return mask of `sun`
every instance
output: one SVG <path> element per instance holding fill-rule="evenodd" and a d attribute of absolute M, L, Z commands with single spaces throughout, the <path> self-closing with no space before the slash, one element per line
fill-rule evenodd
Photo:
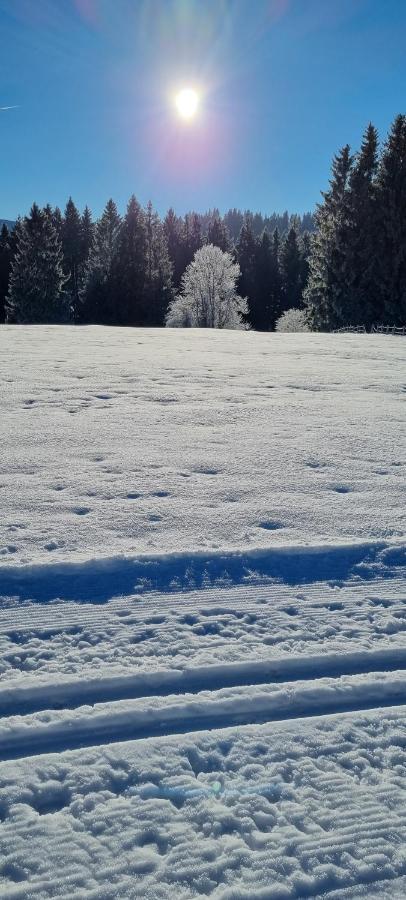
<path fill-rule="evenodd" d="M 178 92 L 175 98 L 175 102 L 178 113 L 184 119 L 188 120 L 193 119 L 197 111 L 199 100 L 198 92 L 191 88 L 184 88 Z"/>

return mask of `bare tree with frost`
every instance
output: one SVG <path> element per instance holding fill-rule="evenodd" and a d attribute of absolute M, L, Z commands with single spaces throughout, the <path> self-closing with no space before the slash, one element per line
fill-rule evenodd
<path fill-rule="evenodd" d="M 233 261 L 231 254 L 224 252 L 217 246 L 206 245 L 196 251 L 194 258 L 187 268 L 182 278 L 180 293 L 170 305 L 166 318 L 166 327 L 191 327 L 246 330 L 247 326 L 244 318 L 248 313 L 247 301 L 238 295 L 236 285 L 240 272 L 239 265 Z"/>

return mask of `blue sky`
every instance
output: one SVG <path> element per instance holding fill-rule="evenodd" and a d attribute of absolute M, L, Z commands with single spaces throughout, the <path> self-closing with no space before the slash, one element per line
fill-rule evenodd
<path fill-rule="evenodd" d="M 327 182 L 332 154 L 347 141 L 356 149 L 367 122 L 373 120 L 383 138 L 395 114 L 406 111 L 406 0 L 34 0 L 0 0 L 0 106 L 17 105 L 17 109 L 0 111 L 0 218 L 12 218 L 27 211 L 33 200 L 63 207 L 70 193 L 81 209 L 87 202 L 97 216 L 110 195 L 122 211 L 132 191 L 144 205 L 150 199 L 162 214 L 171 205 L 180 213 L 217 206 L 223 211 L 234 206 L 267 212 L 288 210 L 300 212 L 313 208 Z M 174 91 L 190 83 L 201 90 L 201 108 L 192 124 L 178 118 L 173 101 Z"/>

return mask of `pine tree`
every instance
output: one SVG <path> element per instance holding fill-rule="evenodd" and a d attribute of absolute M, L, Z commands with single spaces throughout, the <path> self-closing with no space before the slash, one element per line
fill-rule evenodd
<path fill-rule="evenodd" d="M 389 324 L 402 325 L 406 324 L 406 115 L 398 115 L 393 123 L 380 160 L 377 182 L 377 198 L 380 232 L 376 247 L 376 252 L 378 265 L 377 284 L 382 310 L 381 320 Z"/>
<path fill-rule="evenodd" d="M 229 252 L 231 249 L 231 244 L 228 232 L 226 226 L 217 213 L 209 221 L 207 233 L 207 243 L 220 248 L 224 252 Z"/>
<path fill-rule="evenodd" d="M 81 238 L 81 219 L 78 210 L 70 196 L 66 205 L 64 217 L 62 225 L 62 245 L 64 257 L 64 269 L 67 276 L 67 280 L 65 289 L 67 294 L 72 312 L 72 318 L 76 321 L 79 316 L 79 308 L 80 302 L 79 298 L 81 285 L 81 259 L 82 255 Z"/>
<path fill-rule="evenodd" d="M 0 234 L 0 323 L 4 323 L 5 319 L 5 303 L 8 289 L 11 265 L 11 253 L 10 234 L 6 224 L 4 222 Z"/>
<path fill-rule="evenodd" d="M 9 322 L 24 323 L 48 323 L 66 321 L 68 312 L 63 290 L 66 279 L 63 272 L 63 255 L 60 241 L 49 215 L 35 204 L 31 208 L 29 217 L 17 224 L 17 245 L 15 257 L 12 263 L 7 302 L 7 317 Z"/>
<path fill-rule="evenodd" d="M 298 308 L 302 305 L 302 261 L 296 228 L 292 225 L 282 245 L 281 254 L 282 305 L 283 309 Z"/>
<path fill-rule="evenodd" d="M 346 261 L 346 247 L 342 240 L 343 231 L 348 221 L 349 183 L 353 163 L 348 144 L 333 159 L 330 189 L 323 194 L 324 202 L 318 206 L 316 217 L 317 230 L 313 238 L 309 263 L 309 279 L 304 298 L 308 309 L 308 316 L 311 327 L 316 330 L 330 330 L 345 324 L 347 306 Z"/>
<path fill-rule="evenodd" d="M 116 205 L 111 198 L 107 203 L 103 213 L 95 228 L 94 241 L 86 268 L 83 290 L 81 296 L 81 302 L 80 317 L 81 321 L 103 324 L 112 324 L 116 319 L 115 307 L 117 302 L 117 295 L 115 291 L 115 271 L 117 248 L 121 222 Z"/>
<path fill-rule="evenodd" d="M 149 201 L 146 212 L 146 267 L 143 306 L 144 311 L 142 324 L 153 326 L 163 326 L 165 322 L 165 317 L 169 304 L 173 298 L 172 275 L 172 266 L 169 256 L 165 232 L 157 214 Z"/>

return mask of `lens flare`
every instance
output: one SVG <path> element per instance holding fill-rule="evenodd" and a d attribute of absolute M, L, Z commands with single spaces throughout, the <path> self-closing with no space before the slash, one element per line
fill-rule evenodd
<path fill-rule="evenodd" d="M 199 99 L 197 92 L 191 88 L 184 88 L 177 93 L 175 100 L 177 110 L 180 116 L 185 119 L 192 119 L 195 115 L 198 107 Z"/>

